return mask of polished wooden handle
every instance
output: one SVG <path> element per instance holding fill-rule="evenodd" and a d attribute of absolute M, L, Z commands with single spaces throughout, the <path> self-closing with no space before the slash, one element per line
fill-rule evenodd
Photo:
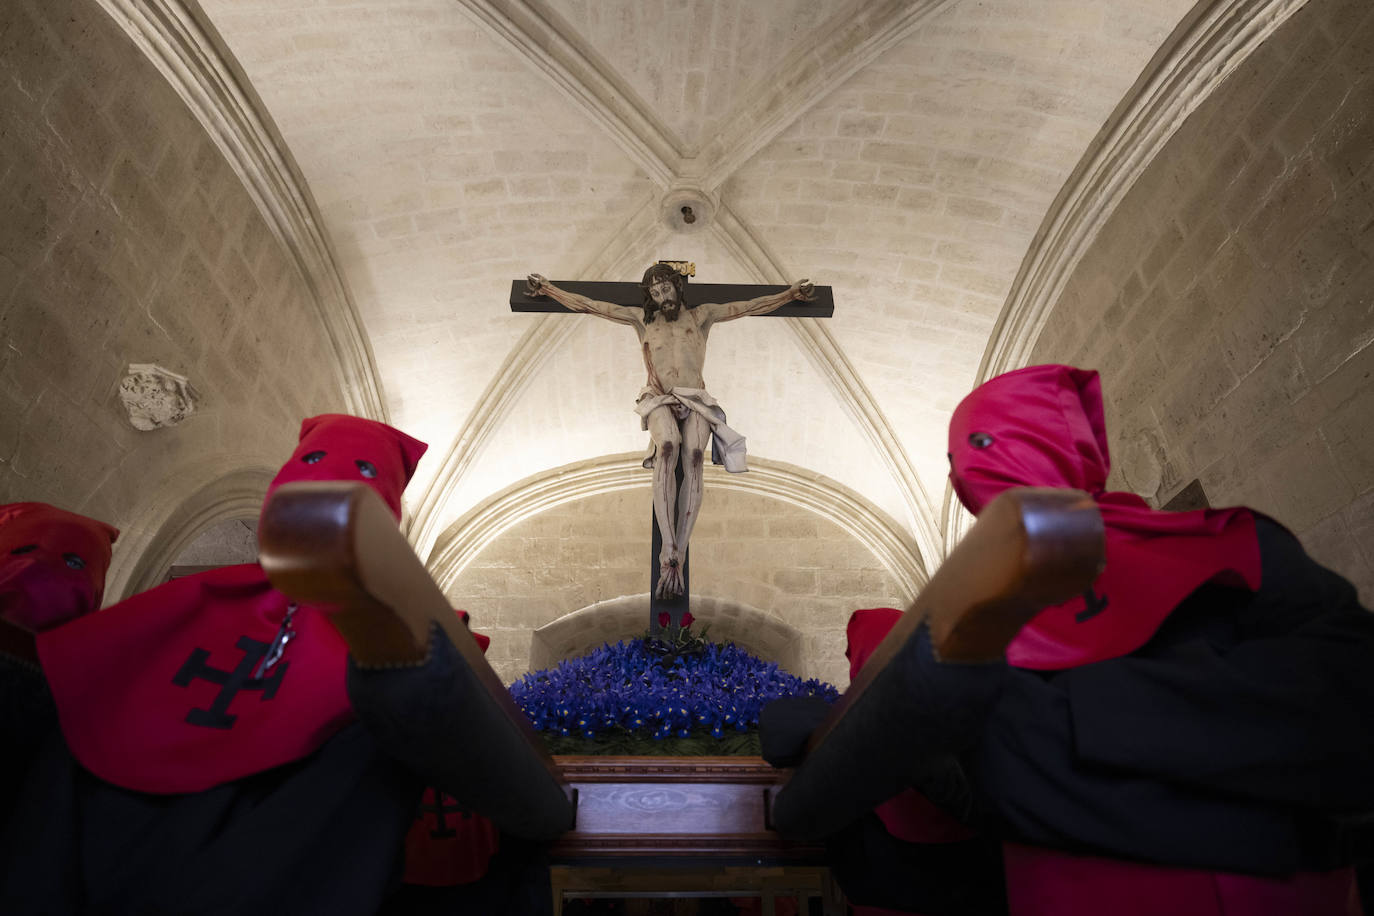
<path fill-rule="evenodd" d="M 813 839 L 828 836 L 910 784 L 916 773 L 956 753 L 976 735 L 976 718 L 999 682 L 999 664 L 1011 639 L 1040 609 L 1066 600 L 1089 587 L 1101 569 L 1106 545 L 1100 515 L 1089 495 L 1076 491 L 1019 489 L 1003 493 L 986 508 L 975 527 L 947 559 L 808 740 L 806 756 L 774 800 L 773 823 L 791 837 Z M 929 625 L 932 662 L 920 640 L 921 623 Z"/>
<path fill-rule="evenodd" d="M 1087 493 L 1075 490 L 1020 488 L 1004 492 L 991 502 L 967 537 L 958 545 L 911 607 L 910 616 L 929 619 L 934 646 L 941 659 L 952 661 L 981 661 L 999 658 L 1020 629 L 1042 608 L 1063 602 L 1089 588 L 1103 568 L 1105 544 L 1103 524 L 1095 502 Z"/>
<path fill-rule="evenodd" d="M 362 667 L 383 667 L 416 663 L 426 656 L 430 624 L 438 624 L 492 697 L 527 734 L 532 747 L 546 757 L 543 746 L 469 632 L 399 530 L 387 505 L 366 485 L 342 482 L 302 482 L 281 485 L 265 508 L 259 528 L 260 563 L 274 587 L 296 601 L 333 607 L 330 619 L 346 641 L 356 664 Z"/>
<path fill-rule="evenodd" d="M 868 686 L 915 634 L 921 622 L 928 622 L 935 651 L 944 661 L 971 662 L 997 660 L 1020 629 L 1041 609 L 1062 602 L 1087 589 L 1101 571 L 1105 554 L 1105 537 L 1100 514 L 1091 496 L 1079 490 L 1019 488 L 1003 492 L 987 506 L 977 523 L 951 553 L 894 628 L 886 636 L 808 742 L 807 754 L 813 753 L 848 709 L 860 700 Z"/>
<path fill-rule="evenodd" d="M 305 482 L 282 485 L 273 495 L 263 513 L 258 533 L 260 563 L 275 589 L 300 602 L 338 608 L 330 619 L 345 639 L 356 663 L 366 668 L 419 662 L 426 655 L 430 622 L 439 622 L 469 664 L 480 660 L 482 654 L 399 531 L 387 505 L 366 485 L 341 482 Z"/>
<path fill-rule="evenodd" d="M 434 745 L 485 741 L 485 746 L 472 752 L 501 750 L 511 765 L 504 768 L 488 754 L 483 763 L 472 762 L 472 775 L 488 786 L 552 798 L 547 785 L 500 786 L 520 773 L 544 772 L 555 784 L 564 785 L 560 773 L 527 719 L 486 660 L 472 636 L 399 531 L 387 505 L 366 485 L 341 482 L 303 482 L 281 485 L 265 507 L 259 528 L 260 562 L 273 586 L 294 601 L 330 607 L 329 619 L 344 638 L 356 667 L 384 672 L 391 668 L 415 667 L 426 660 L 432 626 L 440 626 L 456 650 L 465 670 L 454 680 L 468 683 L 469 673 L 482 688 L 468 694 L 452 717 L 456 728 L 485 727 L 488 734 L 433 734 Z M 545 807 L 568 808 L 562 795 Z M 404 719 L 404 710 L 391 718 Z"/>

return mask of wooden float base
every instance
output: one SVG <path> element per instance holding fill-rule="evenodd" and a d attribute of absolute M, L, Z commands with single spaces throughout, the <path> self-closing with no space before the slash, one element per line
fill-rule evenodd
<path fill-rule="evenodd" d="M 555 763 L 575 796 L 576 826 L 556 841 L 550 851 L 555 914 L 566 899 L 650 897 L 755 897 L 761 899 L 763 915 L 772 916 L 776 897 L 820 898 L 825 914 L 843 914 L 843 899 L 824 864 L 824 848 L 816 844 L 789 842 L 772 829 L 768 810 L 785 775 L 757 757 L 663 757 L 555 756 Z"/>

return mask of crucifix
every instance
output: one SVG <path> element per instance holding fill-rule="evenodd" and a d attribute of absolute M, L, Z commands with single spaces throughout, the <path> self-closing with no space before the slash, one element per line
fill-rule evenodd
<path fill-rule="evenodd" d="M 635 329 L 648 376 L 634 408 L 652 441 L 644 465 L 653 470 L 653 494 L 650 632 L 660 632 L 659 618 L 666 613 L 675 626 L 688 608 L 687 546 L 701 506 L 703 458 L 708 439 L 712 442 L 712 460 L 732 472 L 744 472 L 744 438 L 725 424 L 725 412 L 705 388 L 702 372 L 708 335 L 714 323 L 754 315 L 829 317 L 834 311 L 830 287 L 815 287 L 806 279 L 790 286 L 697 284 L 692 287 L 696 305 L 687 302 L 687 277 L 695 274 L 695 266 L 685 261 L 659 261 L 646 271 L 640 283 L 588 282 L 551 282 L 537 273 L 512 284 L 510 304 L 513 311 L 578 312 L 593 314 Z"/>

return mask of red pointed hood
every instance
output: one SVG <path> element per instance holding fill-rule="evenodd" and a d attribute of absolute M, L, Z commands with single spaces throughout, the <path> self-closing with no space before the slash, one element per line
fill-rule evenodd
<path fill-rule="evenodd" d="M 1106 566 L 1091 590 L 1083 596 L 1042 611 L 1008 647 L 1007 659 L 1014 665 L 1042 669 L 1065 668 L 1130 653 L 1148 641 L 1168 614 L 1196 588 L 1209 581 L 1258 589 L 1260 578 L 1258 545 L 1251 510 L 1238 508 L 1175 513 L 1153 510 L 1136 494 L 1105 491 L 1110 462 L 1098 372 L 1059 365 L 1037 365 L 1006 373 L 979 386 L 958 405 L 951 420 L 949 440 L 950 476 L 957 497 L 975 516 L 1003 490 L 1024 486 L 1074 488 L 1092 493 L 1102 513 L 1107 539 Z"/>
<path fill-rule="evenodd" d="M 479 648 L 485 656 L 491 642 L 490 637 L 479 633 L 470 629 L 470 614 L 464 610 L 456 610 L 456 612 L 475 640 Z"/>
<path fill-rule="evenodd" d="M 42 631 L 100 608 L 113 545 L 120 531 L 107 524 L 39 502 L 0 505 L 0 617 L 31 631 Z"/>
<path fill-rule="evenodd" d="M 1021 486 L 1038 486 L 1080 489 L 1096 495 L 1103 491 L 1110 468 L 1098 373 L 1065 366 L 1032 366 L 999 376 L 976 389 L 958 405 L 951 420 L 949 436 L 950 477 L 959 500 L 975 515 L 1005 489 Z"/>
<path fill-rule="evenodd" d="M 901 618 L 903 612 L 893 608 L 859 609 L 853 612 L 848 622 L 846 631 L 847 639 L 846 657 L 850 663 L 849 677 L 852 681 L 885 637 Z"/>
<path fill-rule="evenodd" d="M 268 498 L 283 483 L 303 481 L 353 481 L 365 483 L 381 495 L 399 521 L 401 517 L 402 494 L 428 446 L 390 426 L 373 420 L 338 414 L 324 414 L 304 420 L 301 425 L 299 444 L 268 487 Z"/>
<path fill-rule="evenodd" d="M 75 758 L 96 776 L 127 789 L 152 793 L 192 793 L 307 757 L 353 718 L 345 683 L 347 646 L 329 621 L 330 608 L 293 603 L 273 588 L 258 564 L 244 564 L 180 578 L 37 637 L 39 655 L 57 706 L 62 730 Z M 326 415 L 303 422 L 300 444 L 270 487 L 297 480 L 358 480 L 376 488 L 399 518 L 401 493 L 426 445 L 384 424 L 353 417 Z"/>

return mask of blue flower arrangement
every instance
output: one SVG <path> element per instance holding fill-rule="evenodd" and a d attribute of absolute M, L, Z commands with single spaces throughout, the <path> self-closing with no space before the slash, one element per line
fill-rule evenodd
<path fill-rule="evenodd" d="M 677 633 L 668 640 L 650 636 L 604 645 L 585 656 L 561 662 L 555 667 L 527 674 L 508 689 L 535 729 L 544 732 L 553 753 L 597 753 L 619 753 L 648 740 L 706 738 L 715 739 L 696 753 L 757 753 L 732 741 L 730 748 L 713 749 L 711 745 L 734 733 L 754 732 L 752 746 L 757 747 L 756 728 L 762 706 L 782 696 L 815 696 L 834 703 L 839 693 L 833 686 L 815 679 L 804 681 L 730 643 L 722 644 Z M 689 651 L 674 651 L 688 645 Z"/>

